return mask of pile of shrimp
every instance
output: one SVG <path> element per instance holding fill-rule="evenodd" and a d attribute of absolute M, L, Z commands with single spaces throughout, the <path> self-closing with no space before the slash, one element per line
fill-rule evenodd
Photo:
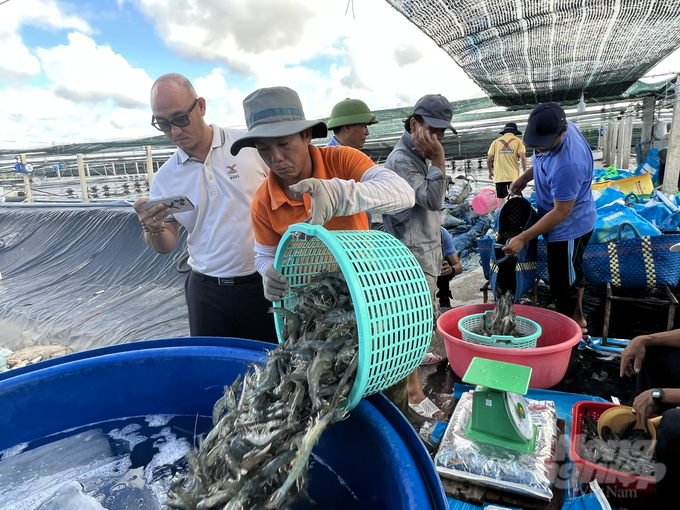
<path fill-rule="evenodd" d="M 311 451 L 326 428 L 347 415 L 342 405 L 353 386 L 358 364 L 358 338 L 356 318 L 348 287 L 341 272 L 324 272 L 313 277 L 308 285 L 295 290 L 296 305 L 293 310 L 272 307 L 271 312 L 282 314 L 284 322 L 283 335 L 285 342 L 268 353 L 266 365 L 253 365 L 252 371 L 225 388 L 224 396 L 218 400 L 213 409 L 213 427 L 197 449 L 188 455 L 188 472 L 175 480 L 168 492 L 167 506 L 188 510 L 221 508 L 228 510 L 258 508 L 272 509 L 285 507 L 297 499 L 309 497 L 306 491 L 306 478 Z"/>

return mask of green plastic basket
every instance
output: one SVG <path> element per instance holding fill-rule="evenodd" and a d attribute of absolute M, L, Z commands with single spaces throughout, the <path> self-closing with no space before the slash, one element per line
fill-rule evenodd
<path fill-rule="evenodd" d="M 520 316 L 516 316 L 515 330 L 524 336 L 517 338 L 518 337 L 499 335 L 493 335 L 489 337 L 471 332 L 479 328 L 485 323 L 488 328 L 493 318 L 493 311 L 489 310 L 484 313 L 470 315 L 460 319 L 458 325 L 463 340 L 475 344 L 494 347 L 527 349 L 528 348 L 536 348 L 537 340 L 542 333 L 542 329 L 538 323 Z"/>
<path fill-rule="evenodd" d="M 279 243 L 275 260 L 275 268 L 287 278 L 292 290 L 309 283 L 311 277 L 321 272 L 341 270 L 348 285 L 356 313 L 359 343 L 359 360 L 356 380 L 348 398 L 348 410 L 357 405 L 361 398 L 384 390 L 413 372 L 419 365 L 426 353 L 431 340 L 433 325 L 432 301 L 425 276 L 416 259 L 404 244 L 389 234 L 379 231 L 329 231 L 321 226 L 301 223 L 290 226 Z M 274 304 L 291 310 L 295 308 L 297 298 L 290 292 L 283 300 Z M 278 339 L 282 342 L 283 320 L 280 314 L 274 314 Z"/>

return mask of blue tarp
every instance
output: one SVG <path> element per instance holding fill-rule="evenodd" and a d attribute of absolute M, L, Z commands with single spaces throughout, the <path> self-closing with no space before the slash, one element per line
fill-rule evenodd
<path fill-rule="evenodd" d="M 457 227 L 447 230 L 451 233 L 458 256 L 463 266 L 464 270 L 470 269 L 474 269 L 479 266 L 476 260 L 474 262 L 474 267 L 467 267 L 466 260 L 471 254 L 478 252 L 477 243 L 477 239 L 485 234 L 489 229 L 491 224 L 491 220 L 490 216 L 485 216 L 471 215 L 463 211 L 456 211 L 455 215 L 466 221 L 466 223 Z"/>

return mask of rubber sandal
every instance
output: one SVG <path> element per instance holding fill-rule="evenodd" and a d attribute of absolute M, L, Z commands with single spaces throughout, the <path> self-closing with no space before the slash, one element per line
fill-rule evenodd
<path fill-rule="evenodd" d="M 431 353 L 428 352 L 423 359 L 420 364 L 420 366 L 429 366 L 439 364 L 443 359 L 442 357 L 435 354 Z"/>
<path fill-rule="evenodd" d="M 409 403 L 409 407 L 415 412 L 419 415 L 425 418 L 433 418 L 435 414 L 439 413 L 443 414 L 443 411 L 436 406 L 431 400 L 426 397 L 423 401 L 418 404 L 413 404 Z"/>

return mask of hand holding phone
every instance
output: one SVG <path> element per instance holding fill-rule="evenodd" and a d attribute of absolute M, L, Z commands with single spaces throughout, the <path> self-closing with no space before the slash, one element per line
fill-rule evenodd
<path fill-rule="evenodd" d="M 144 210 L 148 210 L 157 205 L 162 204 L 168 209 L 169 214 L 173 214 L 177 213 L 190 211 L 195 209 L 194 204 L 184 195 L 177 195 L 179 196 L 165 197 L 144 202 L 141 206 Z"/>

